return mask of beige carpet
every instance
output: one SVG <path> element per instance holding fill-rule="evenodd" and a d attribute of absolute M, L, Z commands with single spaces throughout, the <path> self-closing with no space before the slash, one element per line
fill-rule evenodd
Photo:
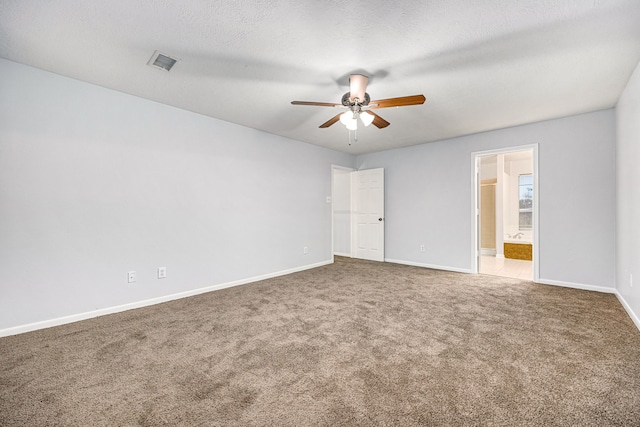
<path fill-rule="evenodd" d="M 538 285 L 513 279 L 459 274 L 419 268 L 338 258 L 335 264 L 269 280 L 68 325 L 0 339 L 0 426 L 112 426 L 116 425 L 251 426 L 445 426 L 466 425 L 519 426 L 640 426 L 640 334 L 614 295 Z"/>

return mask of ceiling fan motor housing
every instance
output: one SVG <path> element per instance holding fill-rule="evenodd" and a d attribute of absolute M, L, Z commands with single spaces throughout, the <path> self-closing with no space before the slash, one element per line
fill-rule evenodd
<path fill-rule="evenodd" d="M 364 106 L 368 105 L 370 101 L 370 97 L 368 93 L 365 93 L 364 100 L 361 102 L 351 102 L 350 99 L 350 92 L 348 92 L 343 95 L 341 102 L 342 104 L 343 105 L 347 107 L 351 107 L 355 105 Z M 358 101 L 360 101 L 359 98 Z"/>

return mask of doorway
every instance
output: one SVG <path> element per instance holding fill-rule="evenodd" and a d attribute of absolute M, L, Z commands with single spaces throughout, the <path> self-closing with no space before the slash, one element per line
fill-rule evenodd
<path fill-rule="evenodd" d="M 332 243 L 332 255 L 337 256 L 351 257 L 352 250 L 351 245 L 352 238 L 351 209 L 351 173 L 355 170 L 337 166 L 332 166 Z"/>
<path fill-rule="evenodd" d="M 345 256 L 376 261 L 384 261 L 384 169 L 380 168 L 357 171 L 332 165 L 332 255 L 337 256 Z"/>
<path fill-rule="evenodd" d="M 474 200 L 473 219 L 474 245 L 472 270 L 476 273 L 537 281 L 539 276 L 538 263 L 538 217 L 537 213 L 538 199 L 538 188 L 537 145 L 473 153 L 473 196 Z"/>

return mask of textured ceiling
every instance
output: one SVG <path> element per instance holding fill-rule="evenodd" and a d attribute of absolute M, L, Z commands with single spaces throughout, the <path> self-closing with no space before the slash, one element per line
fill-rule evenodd
<path fill-rule="evenodd" d="M 192 0 L 121 0 L 99 1 L 75 0 L 1 0 L 0 5 L 0 56 L 59 74 L 297 140 L 357 154 L 435 141 L 468 134 L 613 107 L 640 59 L 640 0 L 441 0 L 419 1 L 393 0 L 362 1 Z M 327 107 L 291 106 L 290 100 L 338 102 L 348 89 L 348 74 L 358 71 L 371 77 L 367 91 L 374 100 L 423 93 L 427 99 L 425 105 L 377 110 L 392 125 L 382 130 L 371 126 L 358 131 L 358 143 L 348 146 L 348 132 L 339 122 L 326 130 L 317 127 L 340 111 Z M 181 60 L 169 73 L 145 65 L 156 49 Z"/>

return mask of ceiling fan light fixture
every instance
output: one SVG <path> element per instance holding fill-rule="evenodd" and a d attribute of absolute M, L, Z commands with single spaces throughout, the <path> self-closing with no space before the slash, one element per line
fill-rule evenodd
<path fill-rule="evenodd" d="M 346 126 L 348 124 L 353 120 L 353 112 L 349 111 L 347 111 L 340 115 L 340 122 L 344 125 Z"/>
<path fill-rule="evenodd" d="M 358 128 L 358 116 L 366 128 L 372 124 L 379 129 L 385 128 L 391 124 L 374 112 L 368 111 L 368 109 L 389 108 L 394 107 L 418 105 L 423 104 L 426 100 L 423 94 L 418 95 L 398 97 L 371 101 L 369 94 L 366 91 L 369 79 L 367 76 L 356 74 L 351 74 L 349 82 L 351 90 L 343 95 L 340 104 L 323 102 L 301 101 L 292 101 L 291 104 L 298 105 L 333 107 L 348 108 L 346 112 L 337 114 L 318 127 L 321 128 L 327 128 L 339 121 L 348 129 L 354 131 Z"/>
<path fill-rule="evenodd" d="M 340 115 L 340 122 L 348 128 L 346 129 L 352 130 L 356 130 L 357 128 L 357 115 L 351 111 L 348 111 Z"/>
<path fill-rule="evenodd" d="M 360 114 L 360 118 L 366 128 L 368 126 L 373 122 L 374 118 L 374 117 L 371 113 L 364 111 Z"/>

